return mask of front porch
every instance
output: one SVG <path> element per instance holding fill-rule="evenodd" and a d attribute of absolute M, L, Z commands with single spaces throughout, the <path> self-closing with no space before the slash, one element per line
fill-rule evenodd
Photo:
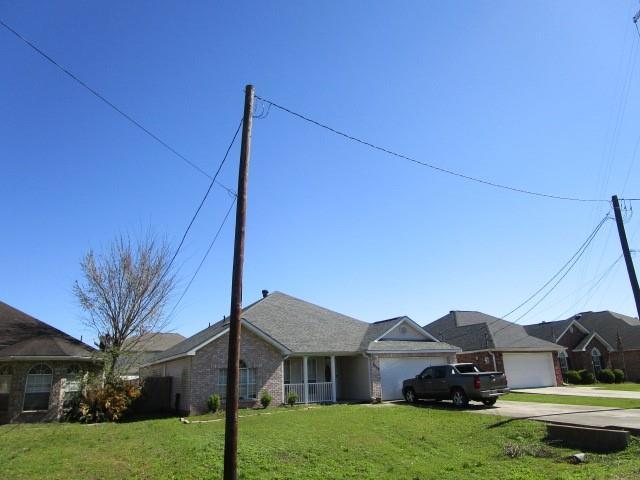
<path fill-rule="evenodd" d="M 283 403 L 287 403 L 290 393 L 295 393 L 297 397 L 296 403 L 335 403 L 337 398 L 336 391 L 335 356 L 302 356 L 300 357 L 290 357 L 284 360 L 284 394 Z"/>
<path fill-rule="evenodd" d="M 295 392 L 297 399 L 296 403 L 334 403 L 338 401 L 369 401 L 371 396 L 368 358 L 362 355 L 352 356 L 310 356 L 291 356 L 284 361 L 284 374 L 283 403 L 287 403 L 287 399 L 290 392 Z"/>

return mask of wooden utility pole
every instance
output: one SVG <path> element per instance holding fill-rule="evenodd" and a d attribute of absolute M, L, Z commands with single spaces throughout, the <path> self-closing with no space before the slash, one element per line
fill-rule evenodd
<path fill-rule="evenodd" d="M 638 316 L 640 317 L 640 289 L 636 275 L 632 258 L 630 252 L 623 221 L 618 198 L 615 194 L 612 198 L 612 202 L 614 209 L 615 217 L 623 253 L 634 297 Z"/>
<path fill-rule="evenodd" d="M 237 193 L 236 220 L 232 282 L 227 375 L 226 406 L 224 464 L 224 480 L 237 480 L 238 411 L 239 389 L 239 359 L 242 304 L 242 291 L 246 214 L 246 206 L 253 108 L 254 98 L 254 89 L 253 85 L 247 85 L 245 91 L 245 98 L 242 137 Z"/>

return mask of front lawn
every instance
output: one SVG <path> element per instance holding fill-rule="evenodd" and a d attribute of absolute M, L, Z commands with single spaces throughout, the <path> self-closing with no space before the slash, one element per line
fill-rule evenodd
<path fill-rule="evenodd" d="M 640 408 L 640 400 L 632 399 L 580 396 L 562 395 L 534 394 L 527 393 L 513 392 L 501 398 L 508 401 L 536 402 L 543 403 L 565 404 L 568 405 L 583 405 L 603 407 L 622 408 Z"/>
<path fill-rule="evenodd" d="M 572 465 L 561 459 L 572 451 L 546 445 L 543 441 L 545 429 L 541 423 L 526 421 L 502 422 L 500 418 L 426 406 L 370 406 L 354 405 L 321 407 L 304 410 L 273 409 L 271 415 L 253 415 L 240 419 L 239 465 L 241 479 L 451 479 L 573 479 L 638 478 L 640 474 L 640 441 L 633 439 L 631 447 L 622 453 L 607 455 L 589 455 L 589 464 Z M 0 477 L 6 479 L 221 479 L 224 422 L 181 424 L 177 418 L 88 426 L 75 424 L 11 425 L 0 427 Z"/>

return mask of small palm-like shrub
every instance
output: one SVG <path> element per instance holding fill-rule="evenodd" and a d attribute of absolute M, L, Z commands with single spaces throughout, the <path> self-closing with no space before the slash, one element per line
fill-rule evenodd
<path fill-rule="evenodd" d="M 624 382 L 625 376 L 624 371 L 620 369 L 614 369 L 613 372 L 615 379 L 615 383 L 620 383 Z"/>
<path fill-rule="evenodd" d="M 613 372 L 609 369 L 602 369 L 598 374 L 598 381 L 602 382 L 603 383 L 611 384 L 615 382 L 615 376 Z"/>
<path fill-rule="evenodd" d="M 207 405 L 209 410 L 213 413 L 215 413 L 220 410 L 221 404 L 220 396 L 217 394 L 212 394 L 207 400 Z"/>
<path fill-rule="evenodd" d="M 267 408 L 270 404 L 272 400 L 272 396 L 270 394 L 267 390 L 262 390 L 260 398 L 260 402 L 263 407 L 263 408 Z"/>
<path fill-rule="evenodd" d="M 298 400 L 298 396 L 296 392 L 292 391 L 290 391 L 287 396 L 287 402 L 289 406 L 293 406 Z"/>
<path fill-rule="evenodd" d="M 582 381 L 581 377 L 579 372 L 574 370 L 568 370 L 565 374 L 565 380 L 570 384 L 580 384 Z"/>

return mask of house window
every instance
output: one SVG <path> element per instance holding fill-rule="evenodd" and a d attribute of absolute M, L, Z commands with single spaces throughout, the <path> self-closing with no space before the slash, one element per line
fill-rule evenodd
<path fill-rule="evenodd" d="M 600 352 L 597 348 L 593 348 L 591 352 L 593 367 L 596 374 L 597 374 L 604 368 L 602 356 Z"/>
<path fill-rule="evenodd" d="M 38 364 L 31 368 L 27 376 L 25 390 L 23 409 L 25 411 L 30 411 L 47 410 L 49 407 L 49 402 L 53 375 L 51 368 L 44 364 Z"/>
<path fill-rule="evenodd" d="M 256 382 L 256 368 L 248 368 L 246 363 L 242 360 L 240 360 L 239 381 L 239 400 L 257 399 Z M 221 398 L 226 398 L 227 374 L 227 368 L 219 369 L 217 391 Z"/>
<path fill-rule="evenodd" d="M 9 365 L 0 366 L 0 412 L 4 411 L 4 412 L 8 411 L 9 403 L 9 396 L 11 388 L 12 373 L 12 369 Z"/>
<path fill-rule="evenodd" d="M 565 373 L 569 370 L 569 368 L 567 354 L 563 351 L 558 354 L 558 356 L 559 364 L 562 372 Z"/>
<path fill-rule="evenodd" d="M 78 396 L 81 390 L 82 376 L 82 372 L 78 364 L 73 364 L 66 368 L 64 386 L 64 407 L 68 407 L 71 402 Z"/>
<path fill-rule="evenodd" d="M 308 383 L 316 383 L 317 381 L 317 359 L 315 358 L 308 358 L 307 375 L 308 373 Z"/>
<path fill-rule="evenodd" d="M 290 384 L 303 383 L 303 373 L 302 358 L 294 358 L 287 358 L 283 363 L 284 375 L 284 384 Z"/>

